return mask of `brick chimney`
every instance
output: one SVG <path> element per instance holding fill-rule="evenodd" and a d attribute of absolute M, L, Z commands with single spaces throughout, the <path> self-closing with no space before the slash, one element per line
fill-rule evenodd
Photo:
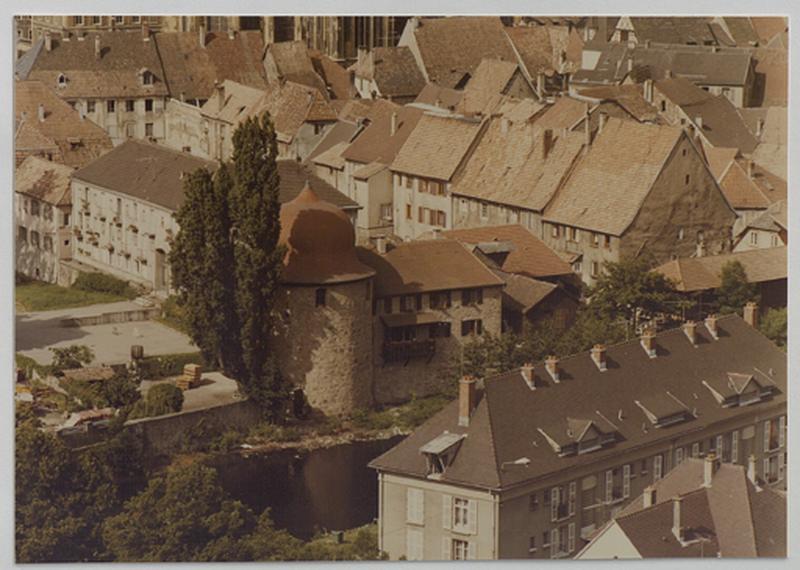
<path fill-rule="evenodd" d="M 756 134 L 755 132 L 756 137 L 760 139 L 763 133 L 764 124 L 764 120 L 760 118 L 757 120 L 756 129 Z"/>
<path fill-rule="evenodd" d="M 754 328 L 757 328 L 758 324 L 758 304 L 754 302 L 749 302 L 744 306 L 743 317 L 745 322 Z"/>
<path fill-rule="evenodd" d="M 101 43 L 99 34 L 95 36 L 94 41 L 94 50 L 96 60 L 101 58 Z"/>
<path fill-rule="evenodd" d="M 142 36 L 143 41 L 149 41 L 150 39 L 150 32 L 149 25 L 145 22 L 143 21 L 141 26 Z"/>
<path fill-rule="evenodd" d="M 688 320 L 682 325 L 682 329 L 693 346 L 696 346 L 696 323 L 692 320 Z"/>
<path fill-rule="evenodd" d="M 753 485 L 757 485 L 756 470 L 756 458 L 754 454 L 750 454 L 748 458 L 747 476 L 750 481 Z"/>
<path fill-rule="evenodd" d="M 558 383 L 560 381 L 558 367 L 559 360 L 557 356 L 551 355 L 546 358 L 545 363 L 545 367 L 554 382 Z"/>
<path fill-rule="evenodd" d="M 607 370 L 606 355 L 606 347 L 602 344 L 595 344 L 590 352 L 592 359 L 598 368 L 601 372 Z"/>
<path fill-rule="evenodd" d="M 38 119 L 40 122 L 44 122 L 45 118 L 45 109 L 44 105 L 40 103 L 38 106 Z"/>
<path fill-rule="evenodd" d="M 398 125 L 398 116 L 397 111 L 393 112 L 391 116 L 390 131 L 390 136 L 394 136 L 396 134 Z"/>
<path fill-rule="evenodd" d="M 463 376 L 459 381 L 459 417 L 458 422 L 459 426 L 468 427 L 471 414 L 476 405 L 476 381 L 474 377 L 470 376 Z"/>
<path fill-rule="evenodd" d="M 520 367 L 521 373 L 525 381 L 532 390 L 535 389 L 535 376 L 533 364 L 529 362 L 527 362 Z"/>
<path fill-rule="evenodd" d="M 673 499 L 673 523 L 672 532 L 680 543 L 684 542 L 684 528 L 682 524 L 682 498 L 676 495 Z"/>
<path fill-rule="evenodd" d="M 703 487 L 711 487 L 713 478 L 719 467 L 718 458 L 714 452 L 709 452 L 704 459 L 704 474 Z"/>
<path fill-rule="evenodd" d="M 52 51 L 52 36 L 50 32 L 45 32 L 44 37 L 45 40 L 44 43 L 46 51 L 48 52 Z"/>
<path fill-rule="evenodd" d="M 703 127 L 703 118 L 700 116 L 696 116 L 694 120 L 694 122 L 698 130 L 702 131 Z"/>
<path fill-rule="evenodd" d="M 656 504 L 656 489 L 653 485 L 649 485 L 644 489 L 643 498 L 643 504 L 644 508 L 650 507 Z"/>
<path fill-rule="evenodd" d="M 646 353 L 650 358 L 654 358 L 658 355 L 656 354 L 655 341 L 656 334 L 652 329 L 648 328 L 643 331 L 640 339 L 641 341 L 641 345 L 644 349 Z"/>
<path fill-rule="evenodd" d="M 644 97 L 647 102 L 652 103 L 653 101 L 653 79 L 646 79 L 643 85 Z"/>
<path fill-rule="evenodd" d="M 587 148 L 591 145 L 591 136 L 590 113 L 590 107 L 588 101 L 585 105 L 584 120 L 585 144 Z"/>
<path fill-rule="evenodd" d="M 548 156 L 553 144 L 553 133 L 552 129 L 544 129 L 541 136 L 542 158 L 544 161 Z"/>
<path fill-rule="evenodd" d="M 711 335 L 715 340 L 718 340 L 717 318 L 715 314 L 709 314 L 705 319 L 705 325 L 707 329 Z"/>
<path fill-rule="evenodd" d="M 206 28 L 204 24 L 199 25 L 198 37 L 199 45 L 202 49 L 206 47 Z"/>

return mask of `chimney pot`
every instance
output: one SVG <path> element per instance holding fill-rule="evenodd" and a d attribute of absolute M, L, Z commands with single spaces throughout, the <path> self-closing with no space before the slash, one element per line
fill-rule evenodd
<path fill-rule="evenodd" d="M 757 328 L 758 324 L 758 304 L 754 302 L 748 302 L 744 308 L 743 317 L 746 323 L 753 327 L 753 328 Z"/>
<path fill-rule="evenodd" d="M 696 323 L 692 320 L 687 320 L 683 325 L 683 330 L 692 345 L 696 346 Z"/>
<path fill-rule="evenodd" d="M 601 372 L 607 370 L 606 355 L 606 347 L 602 344 L 595 344 L 591 350 L 590 354 L 593 360 Z"/>
<path fill-rule="evenodd" d="M 717 318 L 715 314 L 709 314 L 705 319 L 705 324 L 707 329 L 711 335 L 715 340 L 718 339 Z"/>
<path fill-rule="evenodd" d="M 559 359 L 555 355 L 551 355 L 546 358 L 545 365 L 546 369 L 550 375 L 554 382 L 558 383 L 560 381 L 558 367 Z"/>
<path fill-rule="evenodd" d="M 470 376 L 463 376 L 459 382 L 459 426 L 468 427 L 471 414 L 475 407 L 476 403 L 476 381 L 474 377 Z"/>
<path fill-rule="evenodd" d="M 716 455 L 714 452 L 710 452 L 704 459 L 704 480 L 703 487 L 710 487 L 712 484 L 713 477 L 717 470 L 719 466 L 718 460 Z"/>
<path fill-rule="evenodd" d="M 644 508 L 652 507 L 656 502 L 656 488 L 651 485 L 645 488 L 643 496 L 643 504 Z"/>
<path fill-rule="evenodd" d="M 652 329 L 648 328 L 649 329 L 644 330 L 641 336 L 641 344 L 644 349 L 646 353 L 650 358 L 656 358 L 655 339 L 656 335 Z"/>

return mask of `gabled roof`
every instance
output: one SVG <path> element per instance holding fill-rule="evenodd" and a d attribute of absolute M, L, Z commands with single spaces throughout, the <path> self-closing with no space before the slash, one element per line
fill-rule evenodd
<path fill-rule="evenodd" d="M 761 44 L 767 43 L 775 37 L 787 31 L 788 27 L 788 23 L 786 17 L 773 17 L 759 16 L 750 18 L 752 24 L 759 38 Z"/>
<path fill-rule="evenodd" d="M 536 120 L 536 126 L 542 129 L 571 129 L 584 118 L 586 110 L 587 103 L 571 97 L 563 96 L 557 99 L 554 104 L 543 111 Z"/>
<path fill-rule="evenodd" d="M 177 211 L 183 202 L 184 185 L 182 176 L 201 168 L 216 170 L 217 163 L 144 141 L 130 139 L 74 173 L 73 178 L 147 202 L 157 205 L 172 211 Z"/>
<path fill-rule="evenodd" d="M 681 105 L 681 109 L 698 128 L 697 117 L 702 120 L 701 134 L 714 146 L 720 146 L 728 148 L 735 147 L 745 154 L 751 154 L 759 143 L 747 127 L 743 119 L 731 102 L 724 95 L 716 95 L 694 103 Z"/>
<path fill-rule="evenodd" d="M 414 101 L 414 103 L 425 105 L 440 107 L 447 109 L 455 109 L 463 97 L 463 91 L 448 88 L 440 86 L 434 83 L 427 83 Z"/>
<path fill-rule="evenodd" d="M 758 48 L 753 51 L 753 57 L 755 61 L 755 72 L 758 78 L 763 78 L 763 84 L 756 85 L 754 96 L 758 106 L 766 107 L 777 106 L 786 107 L 788 102 L 789 67 L 788 60 L 788 50 L 766 48 Z"/>
<path fill-rule="evenodd" d="M 630 19 L 637 41 L 641 44 L 649 40 L 655 43 L 678 44 L 691 44 L 704 45 L 707 41 L 716 44 L 716 40 L 709 26 L 709 18 L 703 17 L 648 17 L 631 17 Z"/>
<path fill-rule="evenodd" d="M 41 81 L 54 89 L 57 85 L 59 76 L 63 74 L 66 80 L 58 90 L 58 95 L 63 98 L 127 97 L 166 96 L 169 92 L 156 44 L 152 39 L 145 41 L 140 32 L 113 31 L 109 32 L 91 32 L 81 38 L 74 36 L 68 39 L 56 36 L 52 38 L 52 48 L 49 52 L 45 49 L 40 50 L 27 78 Z M 142 82 L 141 73 L 144 69 L 153 74 L 153 83 L 147 86 Z M 95 55 L 95 38 L 100 40 L 100 58 Z"/>
<path fill-rule="evenodd" d="M 377 273 L 375 280 L 375 296 L 380 297 L 478 287 L 498 287 L 503 285 L 503 281 L 492 273 L 489 269 L 460 243 L 447 239 L 405 242 L 381 255 L 370 249 L 358 248 L 358 254 L 361 261 L 374 269 Z"/>
<path fill-rule="evenodd" d="M 280 179 L 278 200 L 282 204 L 287 203 L 296 198 L 307 185 L 319 199 L 346 211 L 360 209 L 358 203 L 348 197 L 315 174 L 308 168 L 291 159 L 277 160 L 278 174 Z"/>
<path fill-rule="evenodd" d="M 450 181 L 482 130 L 484 122 L 472 119 L 453 117 L 442 117 L 425 114 L 420 119 L 391 164 L 392 171 L 444 181 Z"/>
<path fill-rule="evenodd" d="M 580 160 L 545 212 L 544 219 L 550 222 L 572 226 L 618 236 L 622 235 L 633 221 L 675 146 L 684 134 L 681 129 L 667 126 L 645 124 L 613 118 L 608 119 L 604 128 L 596 137 L 585 156 Z"/>
<path fill-rule="evenodd" d="M 17 168 L 14 175 L 14 191 L 30 196 L 54 206 L 67 206 L 71 204 L 71 192 L 70 185 L 73 168 L 34 156 L 28 156 Z"/>
<path fill-rule="evenodd" d="M 349 142 L 343 141 L 337 143 L 323 151 L 317 154 L 309 161 L 316 164 L 340 170 L 344 168 L 346 160 L 342 156 L 342 152 L 349 146 Z"/>
<path fill-rule="evenodd" d="M 267 84 L 261 59 L 264 47 L 261 33 L 256 31 L 239 31 L 231 37 L 226 33 L 212 32 L 206 34 L 205 46 L 201 46 L 198 32 L 161 32 L 154 35 L 153 40 L 157 46 L 171 96 L 176 99 L 208 99 L 213 94 L 215 82 L 230 80 L 253 88 L 264 89 Z"/>
<path fill-rule="evenodd" d="M 310 55 L 312 63 L 316 72 L 322 79 L 327 87 L 328 93 L 334 100 L 349 100 L 355 93 L 355 89 L 348 71 L 327 55 L 317 50 L 310 50 Z"/>
<path fill-rule="evenodd" d="M 61 159 L 67 165 L 73 167 L 82 167 L 112 148 L 111 138 L 101 127 L 87 119 L 81 119 L 80 114 L 42 82 L 30 81 L 14 81 L 14 115 L 19 124 L 15 138 L 15 145 L 18 151 L 50 149 L 54 146 L 60 151 Z M 40 121 L 38 117 L 39 104 L 44 106 L 44 120 Z"/>
<path fill-rule="evenodd" d="M 656 338 L 657 358 L 649 358 L 637 339 L 606 348 L 607 371 L 600 372 L 588 352 L 561 359 L 558 365 L 560 380 L 556 385 L 540 363 L 532 368 L 538 385 L 533 391 L 517 369 L 484 380 L 484 391 L 466 428 L 458 428 L 458 402 L 453 402 L 392 449 L 371 462 L 371 466 L 381 471 L 422 479 L 427 475 L 426 465 L 418 450 L 420 446 L 445 430 L 468 434 L 452 463 L 441 476 L 440 482 L 479 488 L 504 489 L 519 484 L 545 480 L 550 476 L 624 455 L 629 450 L 673 440 L 681 434 L 718 425 L 753 412 L 761 404 L 740 408 L 722 408 L 701 382 L 709 375 L 734 370 L 757 374 L 772 369 L 772 380 L 779 388 L 768 406 L 782 405 L 786 400 L 786 353 L 736 315 L 718 318 L 719 338 L 715 340 L 704 327 L 697 327 L 697 345 L 692 345 L 682 330 L 676 329 L 660 333 Z M 614 444 L 589 453 L 559 458 L 537 428 L 565 421 L 569 417 L 590 419 L 604 430 L 615 430 L 619 436 Z M 667 390 L 678 399 L 697 409 L 697 415 L 684 422 L 658 428 L 650 427 L 644 412 L 633 402 Z M 523 457 L 531 461 L 527 469 L 502 469 L 501 465 Z"/>
<path fill-rule="evenodd" d="M 322 95 L 327 97 L 327 88 L 324 81 L 315 70 L 308 47 L 305 42 L 298 40 L 271 43 L 267 46 L 265 58 L 271 57 L 277 69 L 278 77 L 271 79 L 290 81 L 319 90 Z"/>
<path fill-rule="evenodd" d="M 758 216 L 746 222 L 741 225 L 741 230 L 734 235 L 739 236 L 751 228 L 767 231 L 777 232 L 788 229 L 788 208 L 785 200 L 781 200 L 770 205 L 769 208 Z"/>
<path fill-rule="evenodd" d="M 728 164 L 719 180 L 720 187 L 731 206 L 736 209 L 762 209 L 777 201 L 786 200 L 787 196 L 787 186 L 786 181 L 761 168 L 753 162 L 748 166 L 746 159 L 735 159 Z M 747 174 L 749 168 L 752 174 Z"/>
<path fill-rule="evenodd" d="M 653 270 L 675 281 L 677 290 L 688 292 L 719 288 L 721 282 L 721 271 L 726 262 L 737 261 L 743 265 L 749 283 L 758 283 L 787 278 L 787 247 L 770 248 L 751 250 L 721 255 L 687 258 L 679 258 L 665 263 Z"/>
<path fill-rule="evenodd" d="M 419 18 L 414 34 L 423 65 L 427 73 L 427 80 L 448 87 L 454 87 L 464 74 L 473 75 L 482 58 L 493 58 L 516 62 L 517 58 L 499 17 L 454 16 L 439 18 Z M 414 25 L 412 20 L 406 25 Z"/>
<path fill-rule="evenodd" d="M 636 84 L 627 84 L 587 88 L 580 91 L 581 98 L 590 98 L 597 102 L 608 101 L 616 102 L 623 109 L 632 117 L 639 121 L 655 121 L 658 117 L 658 112 L 657 108 L 646 100 L 643 95 L 642 85 Z"/>
<path fill-rule="evenodd" d="M 515 74 L 519 74 L 526 81 L 517 63 L 499 60 L 495 60 L 484 58 L 469 81 L 464 90 L 464 95 L 456 111 L 466 114 L 490 114 L 500 102 Z"/>
<path fill-rule="evenodd" d="M 505 283 L 503 291 L 503 308 L 510 308 L 524 314 L 533 309 L 559 289 L 558 285 L 545 281 L 538 280 L 521 274 L 508 273 L 498 269 L 492 269 Z"/>
<path fill-rule="evenodd" d="M 541 212 L 550 202 L 583 148 L 583 137 L 579 134 L 564 134 L 559 130 L 554 133 L 546 158 L 544 154 L 544 131 L 539 122 L 511 122 L 505 117 L 494 117 L 490 122 L 485 132 L 450 189 L 453 193 L 500 204 Z"/>
<path fill-rule="evenodd" d="M 314 162 L 316 157 L 329 150 L 333 147 L 341 143 L 349 144 L 358 131 L 359 127 L 356 123 L 340 119 L 327 131 L 323 137 L 315 147 L 308 157 L 307 162 Z"/>
<path fill-rule="evenodd" d="M 343 153 L 344 158 L 351 161 L 366 164 L 377 161 L 388 165 L 393 161 L 404 144 L 413 131 L 423 114 L 421 110 L 405 106 L 401 106 L 385 100 L 377 100 L 370 109 L 366 117 L 367 126 L 359 133 L 348 148 Z M 396 133 L 391 135 L 392 116 L 396 113 Z"/>
<path fill-rule="evenodd" d="M 570 266 L 565 262 L 541 240 L 529 230 L 517 224 L 496 226 L 485 226 L 468 229 L 459 229 L 442 232 L 443 236 L 456 240 L 474 247 L 493 242 L 508 242 L 512 244 L 513 248 L 498 266 L 505 272 L 538 278 L 572 274 Z"/>
<path fill-rule="evenodd" d="M 417 64 L 413 54 L 409 48 L 404 46 L 395 47 L 374 47 L 365 59 L 356 63 L 354 67 L 356 76 L 375 81 L 381 96 L 390 98 L 405 97 L 416 97 L 425 86 L 425 79 Z"/>
<path fill-rule="evenodd" d="M 554 49 L 548 27 L 544 26 L 515 26 L 506 28 L 506 32 L 531 78 L 535 77 L 540 73 L 551 75 L 556 70 L 558 60 L 554 58 Z"/>

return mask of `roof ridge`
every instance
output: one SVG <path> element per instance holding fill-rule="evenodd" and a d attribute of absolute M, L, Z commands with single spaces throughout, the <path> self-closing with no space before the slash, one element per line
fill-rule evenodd
<path fill-rule="evenodd" d="M 487 417 L 489 429 L 489 440 L 491 452 L 494 462 L 495 469 L 494 473 L 495 477 L 495 485 L 500 486 L 502 485 L 501 468 L 499 462 L 495 445 L 494 428 L 491 411 L 491 407 L 488 402 L 488 395 L 489 391 L 486 384 L 486 379 L 484 379 L 483 401 L 486 408 Z"/>

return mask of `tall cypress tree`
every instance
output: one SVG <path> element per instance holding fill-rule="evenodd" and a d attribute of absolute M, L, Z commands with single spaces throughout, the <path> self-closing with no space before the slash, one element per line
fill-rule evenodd
<path fill-rule="evenodd" d="M 280 229 L 279 177 L 277 167 L 277 146 L 275 129 L 268 115 L 248 119 L 234 132 L 233 175 L 234 183 L 231 197 L 232 213 L 235 229 L 234 251 L 236 288 L 235 299 L 239 322 L 242 368 L 240 381 L 250 397 L 265 406 L 267 411 L 274 416 L 278 415 L 288 390 L 270 352 L 270 343 L 274 328 L 271 314 L 278 286 L 284 251 L 278 244 Z"/>

